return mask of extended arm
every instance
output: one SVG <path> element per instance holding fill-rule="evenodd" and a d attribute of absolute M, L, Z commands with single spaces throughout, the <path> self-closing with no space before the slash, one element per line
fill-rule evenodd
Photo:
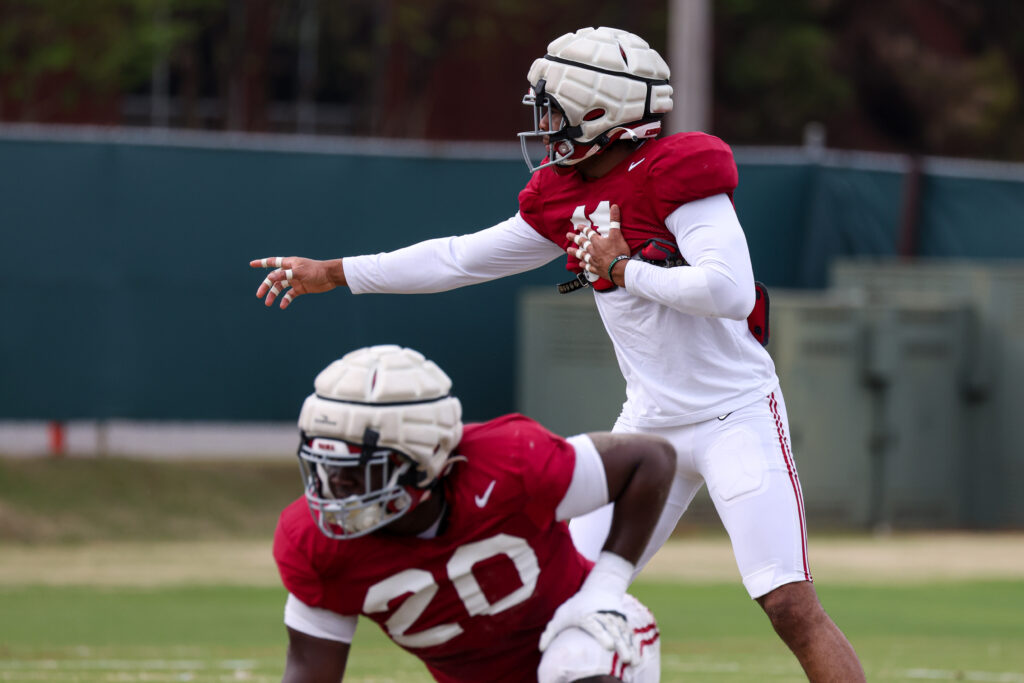
<path fill-rule="evenodd" d="M 327 291 L 339 286 L 348 286 L 353 293 L 433 293 L 487 281 L 537 268 L 562 254 L 561 249 L 538 234 L 518 214 L 504 222 L 472 234 L 429 240 L 391 252 L 323 261 L 293 257 L 258 259 L 250 262 L 250 266 L 275 268 L 259 287 L 257 297 L 265 299 L 267 305 L 272 305 L 277 296 L 283 293 L 281 308 L 286 308 L 294 298 L 303 294 Z"/>
<path fill-rule="evenodd" d="M 517 214 L 503 223 L 473 234 L 430 240 L 392 252 L 346 259 L 349 286 L 354 293 L 433 293 L 479 283 L 527 271 L 546 264 L 563 253 L 559 247 L 542 237 Z"/>

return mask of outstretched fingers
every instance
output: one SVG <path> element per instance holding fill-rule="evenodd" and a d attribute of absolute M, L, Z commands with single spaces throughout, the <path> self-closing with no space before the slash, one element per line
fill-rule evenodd
<path fill-rule="evenodd" d="M 259 288 L 265 292 L 265 306 L 271 306 L 280 295 L 281 297 L 280 308 L 287 308 L 291 302 L 298 294 L 291 281 L 292 275 L 292 271 L 288 269 L 275 271 L 265 279 Z"/>
<path fill-rule="evenodd" d="M 285 257 L 276 256 L 278 257 L 269 257 L 250 261 L 250 267 L 261 268 L 281 268 L 284 264 Z"/>
<path fill-rule="evenodd" d="M 290 259 L 278 256 L 252 260 L 249 265 L 255 268 L 275 268 L 272 272 L 267 275 L 258 288 L 256 294 L 257 298 L 264 299 L 265 306 L 270 306 L 283 294 L 280 304 L 281 309 L 286 308 L 297 295 L 294 289 L 291 289 L 294 272 L 292 268 L 288 267 Z"/>

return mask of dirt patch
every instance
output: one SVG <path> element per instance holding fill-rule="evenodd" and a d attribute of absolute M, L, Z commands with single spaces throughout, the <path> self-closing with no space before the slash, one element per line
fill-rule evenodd
<path fill-rule="evenodd" d="M 983 579 L 1024 579 L 1024 533 L 922 533 L 918 534 L 895 534 L 875 537 L 811 538 L 809 556 L 812 573 L 818 583 L 918 583 L 928 581 Z M 724 537 L 715 539 L 693 538 L 675 538 L 663 547 L 644 570 L 643 577 L 660 580 L 680 580 L 696 582 L 716 582 L 740 580 L 729 543 Z"/>
<path fill-rule="evenodd" d="M 38 584 L 57 585 L 133 586 L 140 587 L 188 584 L 272 586 L 280 583 L 271 552 L 271 540 L 261 541 L 148 542 L 100 542 L 83 545 L 21 546 L 0 546 L 0 585 Z"/>
<path fill-rule="evenodd" d="M 246 541 L 92 543 L 78 546 L 54 545 L 36 546 L 0 545 L 0 586 L 35 584 L 52 585 L 147 586 L 200 584 L 276 586 L 280 584 L 268 540 Z M 818 583 L 916 583 L 927 581 L 982 579 L 1024 579 L 1024 534 L 955 534 L 917 534 L 847 538 L 812 538 L 810 550 L 811 568 Z M 646 579 L 714 583 L 740 581 L 729 543 L 724 537 L 673 538 L 654 558 L 641 575 Z"/>

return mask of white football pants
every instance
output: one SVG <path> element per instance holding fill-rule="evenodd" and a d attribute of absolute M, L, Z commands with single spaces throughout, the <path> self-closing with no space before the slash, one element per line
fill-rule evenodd
<path fill-rule="evenodd" d="M 730 538 L 742 581 L 751 597 L 757 598 L 786 583 L 812 580 L 807 557 L 806 529 L 802 493 L 789 441 L 786 409 L 780 390 L 776 389 L 765 398 L 725 416 L 691 425 L 641 430 L 667 438 L 677 451 L 677 470 L 663 514 L 637 566 L 637 573 L 667 540 L 700 487 L 706 482 L 710 496 Z M 577 547 L 587 558 L 595 559 L 603 546 L 610 528 L 612 509 L 610 505 L 570 521 L 570 531 Z M 638 432 L 620 419 L 612 429 L 616 432 Z"/>

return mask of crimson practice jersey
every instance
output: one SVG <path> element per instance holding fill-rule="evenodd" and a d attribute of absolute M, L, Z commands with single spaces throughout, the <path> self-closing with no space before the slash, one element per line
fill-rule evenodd
<path fill-rule="evenodd" d="M 535 173 L 519 196 L 520 214 L 539 233 L 564 249 L 570 245 L 565 235 L 572 227 L 592 226 L 598 228 L 609 227 L 611 204 L 620 205 L 622 235 L 630 247 L 631 254 L 635 254 L 648 239 L 657 238 L 675 243 L 675 239 L 665 226 L 665 220 L 676 208 L 691 201 L 721 194 L 731 195 L 738 183 L 738 173 L 730 148 L 718 138 L 697 132 L 690 132 L 646 141 L 631 156 L 599 179 L 586 179 L 579 173 L 548 167 Z M 578 273 L 581 269 L 575 255 L 569 255 L 566 268 Z M 605 280 L 598 288 L 610 286 Z M 565 219 L 571 215 L 571 226 Z"/>
<path fill-rule="evenodd" d="M 282 513 L 275 536 L 274 553 L 285 587 L 305 604 L 347 615 L 363 614 L 377 622 L 394 641 L 423 660 L 438 681 L 533 681 L 540 660 L 539 637 L 558 605 L 577 592 L 591 565 L 574 548 L 566 524 L 555 521 L 555 511 L 571 482 L 576 456 L 571 444 L 521 415 L 509 415 L 486 423 L 467 425 L 457 452 L 468 460 L 458 463 L 442 483 L 448 506 L 447 525 L 437 537 L 428 539 L 375 534 L 345 541 L 330 540 L 316 528 L 304 499 L 293 502 Z"/>

